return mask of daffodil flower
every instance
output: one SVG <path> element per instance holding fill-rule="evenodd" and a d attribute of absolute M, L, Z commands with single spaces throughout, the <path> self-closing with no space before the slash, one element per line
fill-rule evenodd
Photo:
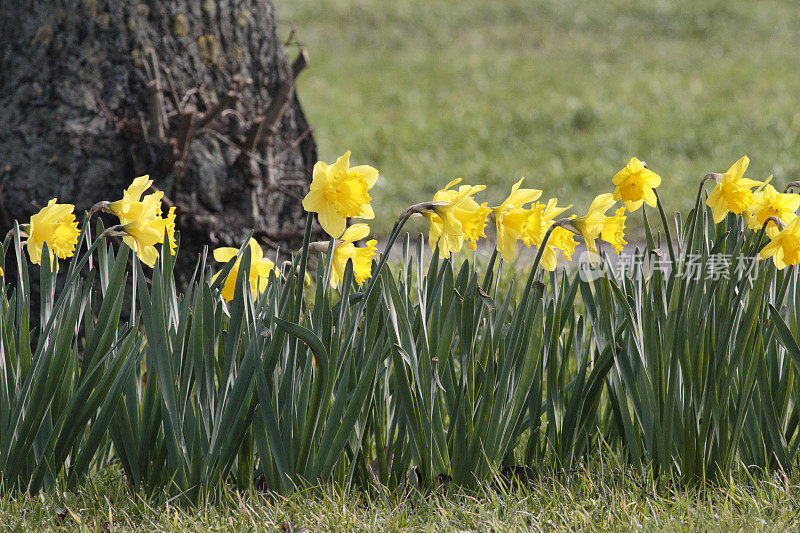
<path fill-rule="evenodd" d="M 612 193 L 605 193 L 595 197 L 590 206 L 586 215 L 575 219 L 571 221 L 571 225 L 580 233 L 584 240 L 586 247 L 590 252 L 597 253 L 596 243 L 595 240 L 601 235 L 606 223 L 606 219 L 605 212 L 613 206 L 615 202 Z"/>
<path fill-rule="evenodd" d="M 348 260 L 353 262 L 353 275 L 357 285 L 361 285 L 372 276 L 372 259 L 376 253 L 377 240 L 368 240 L 365 247 L 356 247 L 354 243 L 359 240 L 366 238 L 370 232 L 369 225 L 361 223 L 348 227 L 340 239 L 336 241 L 333 256 L 330 284 L 333 289 L 338 288 L 343 278 Z"/>
<path fill-rule="evenodd" d="M 370 204 L 369 190 L 376 184 L 379 175 L 378 170 L 370 166 L 364 165 L 349 167 L 349 160 L 351 152 L 347 151 L 332 166 L 320 161 L 315 164 L 309 192 L 302 201 L 305 211 L 317 213 L 320 225 L 332 237 L 339 238 L 345 230 L 347 217 L 368 219 L 374 219 L 374 212 Z"/>
<path fill-rule="evenodd" d="M 257 241 L 252 236 L 248 242 L 250 250 L 250 266 L 248 278 L 251 288 L 251 293 L 254 298 L 265 291 L 270 273 L 275 267 L 274 263 L 267 258 L 263 257 L 263 252 Z M 236 282 L 240 266 L 241 258 L 237 258 L 224 283 L 221 293 L 222 297 L 227 301 L 233 300 L 235 293 Z M 216 261 L 226 263 L 237 255 L 238 249 L 230 247 L 221 247 L 213 250 L 213 256 Z M 217 272 L 212 278 L 212 282 L 221 274 Z"/>
<path fill-rule="evenodd" d="M 564 258 L 568 261 L 572 261 L 572 255 L 577 245 L 577 241 L 575 241 L 573 233 L 559 226 L 553 229 L 550 236 L 545 244 L 540 263 L 545 270 L 554 271 L 557 265 L 557 259 L 556 250 L 560 250 Z"/>
<path fill-rule="evenodd" d="M 138 257 L 143 263 L 152 268 L 158 257 L 158 252 L 154 245 L 163 243 L 165 232 L 167 236 L 170 253 L 174 255 L 176 251 L 175 230 L 175 207 L 171 207 L 166 219 L 161 217 L 161 199 L 164 192 L 158 191 L 145 197 L 142 201 L 132 203 L 127 215 L 120 219 L 123 225 L 121 230 L 128 235 L 123 235 L 123 242 L 136 252 Z M 135 214 L 135 218 L 129 218 Z"/>
<path fill-rule="evenodd" d="M 504 261 L 510 261 L 515 257 L 517 241 L 523 238 L 523 226 L 529 215 L 529 210 L 522 206 L 539 199 L 543 191 L 536 189 L 519 189 L 524 178 L 522 178 L 513 185 L 510 195 L 498 206 L 491 209 L 495 219 L 497 248 Z"/>
<path fill-rule="evenodd" d="M 760 229 L 772 216 L 786 223 L 790 223 L 796 216 L 796 212 L 800 205 L 800 195 L 792 193 L 779 193 L 771 184 L 767 184 L 753 194 L 753 203 L 743 213 L 748 223 L 748 227 L 755 230 Z M 774 221 L 770 221 L 766 229 L 767 236 L 774 237 L 780 230 Z"/>
<path fill-rule="evenodd" d="M 763 260 L 771 257 L 776 267 L 781 270 L 788 266 L 800 263 L 800 218 L 796 217 L 774 236 L 768 244 L 760 251 L 759 258 Z"/>
<path fill-rule="evenodd" d="M 742 177 L 749 164 L 748 156 L 743 156 L 724 173 L 715 175 L 716 185 L 707 199 L 707 205 L 712 208 L 714 223 L 720 223 L 729 211 L 741 215 L 751 204 L 753 200 L 752 188 L 758 186 L 760 182 Z"/>
<path fill-rule="evenodd" d="M 123 225 L 139 218 L 139 213 L 141 209 L 141 197 L 144 192 L 149 189 L 153 182 L 148 175 L 136 177 L 128 188 L 123 191 L 123 198 L 117 201 L 108 204 L 108 210 L 119 218 Z"/>
<path fill-rule="evenodd" d="M 624 239 L 625 225 L 626 219 L 624 206 L 618 208 L 613 216 L 605 217 L 603 227 L 600 236 L 602 240 L 611 244 L 615 252 L 619 254 L 627 243 Z"/>
<path fill-rule="evenodd" d="M 175 230 L 175 208 L 171 207 L 166 218 L 162 217 L 161 202 L 164 194 L 160 190 L 142 197 L 143 193 L 150 188 L 153 183 L 146 174 L 134 179 L 130 186 L 123 193 L 123 198 L 114 202 L 100 202 L 93 207 L 90 213 L 100 210 L 114 214 L 119 218 L 123 233 L 123 242 L 132 249 L 137 252 L 137 256 L 143 263 L 152 268 L 158 257 L 158 252 L 154 245 L 164 242 L 165 232 L 167 236 L 170 253 L 174 255 L 176 251 Z"/>
<path fill-rule="evenodd" d="M 79 234 L 78 223 L 73 213 L 74 205 L 70 204 L 58 204 L 55 198 L 49 201 L 47 205 L 31 217 L 29 224 L 22 227 L 28 236 L 26 244 L 31 262 L 35 264 L 41 264 L 41 257 L 44 243 L 47 243 L 50 254 L 51 262 L 55 261 L 55 257 L 62 259 L 73 256 Z"/>
<path fill-rule="evenodd" d="M 532 205 L 522 228 L 523 238 L 523 242 L 528 248 L 532 245 L 540 246 L 548 229 L 552 225 L 554 218 L 572 207 L 572 204 L 562 207 L 557 206 L 557 198 L 548 199 L 547 205 L 537 202 Z"/>
<path fill-rule="evenodd" d="M 465 241 L 469 243 L 469 247 L 475 251 L 478 238 L 486 236 L 484 230 L 488 214 L 491 212 L 486 203 L 478 204 L 473 197 L 476 193 L 485 189 L 484 185 L 473 186 L 463 185 L 456 190 L 450 190 L 451 187 L 460 183 L 460 178 L 452 181 L 434 195 L 433 202 L 446 202 L 446 205 L 436 205 L 423 214 L 428 220 L 430 225 L 429 236 L 429 244 L 432 250 L 438 247 L 441 258 L 448 258 L 451 253 L 460 251 Z"/>
<path fill-rule="evenodd" d="M 644 202 L 652 207 L 656 206 L 657 199 L 654 191 L 661 183 L 661 177 L 649 169 L 636 157 L 632 157 L 625 168 L 616 173 L 612 180 L 616 187 L 613 194 L 613 200 L 623 200 L 628 210 L 632 212 L 638 210 Z"/>

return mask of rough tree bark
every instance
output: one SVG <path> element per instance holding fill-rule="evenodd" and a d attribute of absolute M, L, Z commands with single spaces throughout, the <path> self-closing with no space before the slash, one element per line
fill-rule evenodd
<path fill-rule="evenodd" d="M 290 65 L 277 33 L 276 11 L 271 0 L 9 0 L 0 2 L 0 200 L 0 225 L 5 233 L 15 219 L 23 220 L 54 196 L 83 210 L 100 200 L 115 200 L 135 175 L 148 174 L 177 208 L 184 260 L 192 266 L 202 245 L 238 245 L 248 229 L 253 228 L 262 244 L 274 246 L 298 238 L 303 219 L 299 202 L 308 184 L 317 149 L 294 91 L 294 79 L 306 62 L 304 52 Z"/>

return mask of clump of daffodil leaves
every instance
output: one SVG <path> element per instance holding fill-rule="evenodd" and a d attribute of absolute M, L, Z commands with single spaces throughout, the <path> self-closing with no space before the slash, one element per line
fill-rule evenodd
<path fill-rule="evenodd" d="M 137 177 L 117 197 L 99 201 L 78 221 L 74 205 L 51 199 L 25 223 L 16 223 L 1 248 L 0 370 L 5 369 L 0 406 L 0 483 L 30 490 L 79 482 L 97 464 L 115 456 L 132 488 L 167 488 L 196 502 L 207 489 L 231 483 L 250 489 L 257 477 L 271 490 L 288 491 L 306 482 L 408 484 L 429 489 L 448 480 L 465 485 L 486 481 L 519 456 L 527 469 L 546 463 L 561 470 L 581 464 L 597 441 L 615 448 L 633 469 L 657 476 L 676 471 L 685 482 L 748 464 L 779 472 L 795 463 L 800 445 L 796 376 L 800 369 L 800 290 L 792 266 L 800 263 L 800 195 L 776 186 L 771 178 L 747 178 L 748 156 L 699 179 L 695 209 L 669 225 L 659 193 L 662 176 L 636 157 L 616 163 L 585 211 L 518 176 L 494 197 L 484 184 L 445 177 L 399 215 L 387 240 L 370 238 L 375 198 L 386 179 L 372 165 L 352 164 L 349 150 L 331 163 L 316 162 L 305 198 L 306 226 L 301 248 L 272 251 L 251 234 L 203 253 L 188 288 L 180 288 L 172 276 L 180 235 L 175 223 L 178 211 L 148 175 Z M 574 274 L 581 245 L 594 262 L 609 264 L 634 256 L 669 264 L 668 273 L 636 270 L 635 275 L 588 278 Z M 709 266 L 712 257 L 753 260 L 752 278 L 715 258 L 718 278 L 708 281 L 686 277 L 692 253 Z M 405 239 L 402 257 L 389 264 L 389 252 L 412 216 L 427 224 L 427 235 Z M 42 304 L 36 327 L 31 327 L 28 264 L 39 265 Z M 629 217 L 640 214 L 647 244 L 628 244 Z M 500 271 L 513 261 L 529 268 L 521 284 L 518 269 L 510 269 L 508 290 L 502 291 Z M 6 254 L 13 237 L 18 275 L 8 280 Z M 482 280 L 477 273 L 484 252 L 491 257 Z M 656 213 L 662 226 L 652 228 L 647 213 Z"/>

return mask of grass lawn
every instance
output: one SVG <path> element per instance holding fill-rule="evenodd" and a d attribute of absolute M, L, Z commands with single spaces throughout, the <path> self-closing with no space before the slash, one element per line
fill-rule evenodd
<path fill-rule="evenodd" d="M 521 531 L 563 529 L 571 530 L 722 531 L 796 530 L 800 511 L 800 480 L 729 481 L 716 488 L 704 491 L 658 489 L 608 466 L 596 465 L 590 469 L 580 469 L 561 476 L 544 476 L 521 490 L 510 492 L 487 487 L 477 492 L 440 493 L 423 497 L 417 494 L 345 494 L 332 488 L 280 496 L 258 493 L 241 495 L 232 490 L 196 508 L 181 506 L 161 498 L 144 498 L 127 490 L 119 471 L 110 468 L 94 475 L 84 487 L 75 493 L 52 492 L 36 497 L 14 496 L 0 493 L 0 530 L 41 530 L 52 529 L 100 531 L 120 531 L 217 531 L 221 530 L 304 531 Z"/>
<path fill-rule="evenodd" d="M 559 196 L 583 210 L 594 195 L 608 190 L 611 176 L 635 154 L 665 178 L 661 193 L 667 209 L 689 210 L 699 177 L 709 171 L 723 171 L 744 153 L 752 158 L 750 177 L 763 178 L 773 172 L 779 187 L 800 177 L 800 108 L 796 99 L 800 91 L 800 10 L 794 0 L 663 1 L 659 0 L 586 2 L 578 0 L 276 0 L 285 36 L 292 27 L 312 58 L 300 80 L 299 93 L 326 161 L 351 148 L 354 162 L 375 165 L 384 176 L 375 192 L 377 234 L 385 236 L 395 216 L 407 205 L 421 201 L 454 177 L 489 185 L 482 201 L 498 203 L 518 176 L 526 176 L 528 186 L 544 189 L 545 196 Z"/>

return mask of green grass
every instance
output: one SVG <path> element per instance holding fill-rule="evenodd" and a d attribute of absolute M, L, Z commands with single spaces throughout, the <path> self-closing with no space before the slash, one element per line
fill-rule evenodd
<path fill-rule="evenodd" d="M 748 481 L 733 480 L 704 492 L 658 488 L 600 462 L 589 468 L 580 468 L 560 476 L 545 475 L 519 491 L 502 491 L 488 486 L 473 492 L 440 492 L 423 497 L 415 493 L 397 494 L 346 494 L 332 487 L 317 488 L 315 492 L 295 492 L 283 497 L 256 491 L 249 494 L 228 490 L 195 507 L 178 506 L 163 497 L 146 498 L 128 491 L 118 470 L 109 468 L 93 475 L 85 486 L 73 493 L 48 492 L 34 497 L 0 492 L 0 530 L 41 530 L 52 529 L 102 531 L 111 522 L 113 531 L 139 530 L 144 531 L 294 530 L 321 531 L 489 531 L 564 529 L 572 530 L 721 531 L 789 530 L 797 527 L 800 498 L 800 479 Z"/>
<path fill-rule="evenodd" d="M 377 232 L 385 236 L 395 216 L 407 205 L 426 199 L 452 177 L 489 185 L 483 200 L 498 203 L 518 176 L 526 176 L 526 184 L 585 208 L 592 196 L 609 189 L 611 176 L 635 154 L 665 178 L 661 193 L 667 209 L 689 210 L 698 178 L 709 171 L 723 171 L 743 154 L 751 155 L 751 177 L 762 178 L 773 172 L 778 185 L 800 178 L 800 160 L 797 152 L 800 114 L 795 95 L 800 94 L 799 11 L 794 0 L 705 2 L 696 0 L 663 1 L 485 0 L 276 0 L 286 36 L 291 26 L 312 57 L 309 69 L 301 75 L 299 93 L 326 161 L 351 148 L 354 162 L 373 164 L 383 173 L 375 194 Z"/>

